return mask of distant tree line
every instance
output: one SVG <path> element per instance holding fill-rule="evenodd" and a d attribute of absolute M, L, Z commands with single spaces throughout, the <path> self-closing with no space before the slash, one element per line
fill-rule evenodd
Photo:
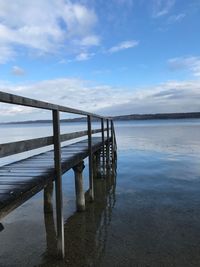
<path fill-rule="evenodd" d="M 149 114 L 136 114 L 126 115 L 116 116 L 112 118 L 115 120 L 142 120 L 167 119 L 178 119 L 195 118 L 200 118 L 200 112 L 192 112 L 188 113 L 167 113 Z"/>
<path fill-rule="evenodd" d="M 120 121 L 137 120 L 146 120 L 165 119 L 177 119 L 196 118 L 200 118 L 200 112 L 190 112 L 188 113 L 168 113 L 148 114 L 133 114 L 127 115 L 113 116 L 109 117 L 111 118 L 116 121 L 122 120 Z M 53 121 L 49 120 L 34 120 L 29 121 L 13 122 L 3 123 L 0 124 L 23 124 L 42 123 L 50 123 Z M 87 118 L 85 117 L 80 117 L 78 118 L 64 119 L 60 121 L 64 123 L 67 122 L 85 122 Z M 93 121 L 99 121 L 99 119 L 93 118 Z"/>

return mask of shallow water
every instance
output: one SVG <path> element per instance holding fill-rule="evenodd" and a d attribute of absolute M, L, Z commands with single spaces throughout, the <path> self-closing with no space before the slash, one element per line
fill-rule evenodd
<path fill-rule="evenodd" d="M 55 219 L 52 213 L 47 214 L 43 213 L 43 191 L 36 195 L 1 221 L 5 229 L 0 232 L 0 266 L 142 266 L 158 267 L 167 266 L 200 266 L 200 133 L 200 120 L 169 120 L 159 121 L 117 122 L 116 127 L 118 150 L 117 175 L 111 175 L 106 179 L 95 179 L 95 203 L 87 203 L 87 210 L 83 213 L 75 213 L 75 199 L 73 177 L 72 170 L 63 176 L 66 256 L 65 261 L 59 261 L 54 257 L 56 241 L 55 228 Z M 35 137 L 35 133 L 38 133 L 37 137 L 42 135 L 51 134 L 51 130 L 35 130 L 16 126 L 14 136 L 21 138 Z M 7 142 L 13 138 L 8 134 L 14 132 L 4 128 L 4 134 L 0 133 L 1 142 Z M 85 181 L 85 192 L 88 187 L 88 170 L 87 165 L 84 171 Z M 7 131 L 6 140 L 2 138 Z M 77 130 L 83 126 L 77 125 Z M 67 125 L 65 129 L 70 130 Z"/>

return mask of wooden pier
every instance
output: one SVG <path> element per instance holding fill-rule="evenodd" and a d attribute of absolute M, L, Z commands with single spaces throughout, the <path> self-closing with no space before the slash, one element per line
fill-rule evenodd
<path fill-rule="evenodd" d="M 46 190 L 44 202 L 47 210 L 50 205 L 52 196 L 51 190 L 47 190 L 50 184 L 55 181 L 56 203 L 57 235 L 57 245 L 59 256 L 64 258 L 64 229 L 63 212 L 62 189 L 62 174 L 73 168 L 75 175 L 76 203 L 77 211 L 85 211 L 85 193 L 83 189 L 83 178 L 82 174 L 84 167 L 84 161 L 88 156 L 89 176 L 89 197 L 90 201 L 94 201 L 94 175 L 97 169 L 101 168 L 105 178 L 108 171 L 113 168 L 117 149 L 115 133 L 113 121 L 109 118 L 103 117 L 92 113 L 31 99 L 2 92 L 0 92 L 0 102 L 5 103 L 47 110 L 52 112 L 52 118 L 53 136 L 32 139 L 9 143 L 0 144 L 0 158 L 9 156 L 52 145 L 53 149 L 4 166 L 0 167 L 0 219 L 4 217 L 13 210 L 18 207 L 37 193 L 42 190 Z M 87 130 L 72 133 L 60 134 L 60 112 L 77 114 L 87 117 Z M 92 118 L 101 122 L 101 129 L 92 129 Z M 64 142 L 85 136 L 88 138 L 68 145 L 62 144 Z M 96 134 L 101 136 L 92 136 Z"/>

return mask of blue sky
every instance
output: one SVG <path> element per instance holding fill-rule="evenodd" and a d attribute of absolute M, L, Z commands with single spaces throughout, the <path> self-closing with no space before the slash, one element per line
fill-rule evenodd
<path fill-rule="evenodd" d="M 200 19 L 200 0 L 112 0 L 108 1 L 98 0 L 69 1 L 63 0 L 37 0 L 33 1 L 17 0 L 11 4 L 4 0 L 0 0 L 0 90 L 26 96 L 110 115 L 137 113 L 177 112 L 200 111 L 200 106 L 197 100 L 200 94 L 200 37 L 199 33 Z M 1 105 L 1 120 L 9 120 L 37 118 L 39 113 L 19 107 L 13 107 L 6 105 Z"/>

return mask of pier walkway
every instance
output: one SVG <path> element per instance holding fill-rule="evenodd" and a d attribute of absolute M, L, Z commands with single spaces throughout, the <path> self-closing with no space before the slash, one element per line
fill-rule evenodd
<path fill-rule="evenodd" d="M 116 156 L 117 146 L 113 121 L 109 118 L 104 117 L 83 111 L 69 108 L 31 99 L 2 92 L 0 92 L 0 102 L 48 110 L 52 112 L 52 116 L 53 136 L 32 139 L 8 143 L 0 144 L 0 158 L 9 156 L 48 146 L 53 145 L 53 150 L 38 154 L 10 164 L 0 167 L 0 219 L 4 217 L 13 210 L 18 207 L 34 195 L 43 189 L 47 191 L 44 197 L 44 203 L 48 208 L 52 199 L 52 190 L 46 190 L 53 181 L 55 181 L 56 202 L 57 234 L 57 241 L 58 253 L 60 257 L 64 258 L 64 231 L 63 212 L 62 189 L 62 174 L 72 168 L 75 174 L 75 181 L 76 201 L 77 211 L 85 211 L 85 193 L 83 189 L 83 179 L 82 174 L 84 167 L 84 161 L 88 156 L 89 176 L 89 195 L 90 201 L 94 201 L 94 192 L 93 177 L 97 167 L 106 174 L 107 170 L 112 168 L 112 164 Z M 86 116 L 87 124 L 87 131 L 82 131 L 64 134 L 60 134 L 60 112 L 76 114 Z M 92 129 L 92 117 L 96 120 L 100 120 L 101 125 L 101 129 Z M 87 136 L 87 139 L 66 145 L 62 143 L 76 138 Z"/>

